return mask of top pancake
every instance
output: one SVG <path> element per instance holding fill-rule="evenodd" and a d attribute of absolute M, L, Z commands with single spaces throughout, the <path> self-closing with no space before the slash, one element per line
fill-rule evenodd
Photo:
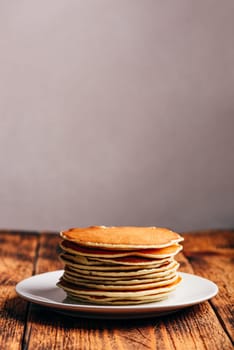
<path fill-rule="evenodd" d="M 95 247 L 107 249 L 121 249 L 125 250 L 136 249 L 159 248 L 166 247 L 183 240 L 183 238 L 177 233 L 165 228 L 153 227 L 132 227 L 128 226 L 116 227 L 94 226 L 83 228 L 73 228 L 66 231 L 62 231 L 61 235 L 64 239 L 76 242 L 77 244 L 89 247 Z"/>

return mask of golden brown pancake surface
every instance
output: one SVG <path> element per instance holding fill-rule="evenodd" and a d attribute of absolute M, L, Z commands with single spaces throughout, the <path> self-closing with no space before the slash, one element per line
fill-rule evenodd
<path fill-rule="evenodd" d="M 107 249 L 123 249 L 142 248 L 140 249 L 149 248 L 162 248 L 181 241 L 184 239 L 179 234 L 166 228 L 154 227 L 137 227 L 125 226 L 119 227 L 91 226 L 84 228 L 74 228 L 61 232 L 61 236 L 65 239 L 76 242 L 77 244 L 94 247 L 101 247 Z"/>

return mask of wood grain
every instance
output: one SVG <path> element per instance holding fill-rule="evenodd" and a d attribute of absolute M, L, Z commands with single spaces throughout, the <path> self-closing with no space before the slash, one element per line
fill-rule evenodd
<path fill-rule="evenodd" d="M 54 234 L 46 233 L 45 232 L 40 235 L 37 262 L 35 268 L 36 274 L 52 271 L 56 270 L 63 269 L 63 265 L 59 259 L 59 246 L 60 238 L 58 234 Z"/>
<path fill-rule="evenodd" d="M 46 233 L 32 233 L 0 232 L 0 349 L 46 350 L 50 349 L 59 350 L 100 350 L 119 350 L 156 349 L 197 350 L 204 349 L 225 350 L 232 349 L 233 331 L 232 325 L 233 317 L 231 310 L 233 292 L 232 253 L 233 232 L 225 231 L 205 231 L 205 232 L 185 235 L 184 252 L 178 255 L 177 259 L 180 263 L 180 270 L 185 272 L 194 273 L 212 280 L 218 284 L 220 290 L 218 295 L 210 301 L 186 309 L 177 313 L 158 318 L 127 320 L 94 320 L 74 318 L 57 313 L 50 309 L 30 304 L 15 295 L 15 284 L 21 280 L 34 274 L 61 269 L 62 265 L 58 258 L 58 243 L 60 239 L 58 235 Z"/>
<path fill-rule="evenodd" d="M 232 349 L 232 344 L 213 308 L 209 302 L 204 303 L 169 316 L 142 320 L 126 320 L 118 321 L 94 320 L 71 318 L 56 313 L 51 310 L 35 306 L 30 309 L 28 323 L 26 340 L 29 350 L 35 350 L 40 343 L 40 349 L 79 349 L 83 350 L 98 349 L 109 350 L 116 349 L 120 350 L 153 349 L 177 349 L 181 350 L 194 349 Z M 59 240 L 59 236 L 42 235 L 40 239 L 36 268 L 36 272 L 39 273 L 61 268 L 61 264 L 58 262 L 56 248 Z M 193 265 L 191 265 L 185 255 L 181 253 L 178 257 L 181 267 L 181 271 L 192 273 L 194 272 Z"/>
<path fill-rule="evenodd" d="M 190 234 L 185 236 L 185 255 L 193 268 L 195 273 L 206 278 L 210 279 L 217 284 L 219 288 L 219 292 L 217 296 L 210 301 L 221 323 L 232 341 L 234 341 L 233 322 L 234 288 L 234 279 L 233 268 L 234 256 L 233 252 L 234 232 L 231 233 L 226 231 L 212 232 L 207 231 L 205 234 Z"/>
<path fill-rule="evenodd" d="M 23 279 L 31 276 L 34 272 L 35 256 L 35 252 L 37 248 L 38 240 L 38 234 L 29 234 L 21 235 L 16 232 L 11 233 L 5 232 L 1 232 L 0 235 L 0 310 L 0 349 L 14 350 L 23 348 L 23 339 L 25 324 L 25 319 L 27 315 L 27 303 L 16 295 L 15 290 L 15 285 Z"/>

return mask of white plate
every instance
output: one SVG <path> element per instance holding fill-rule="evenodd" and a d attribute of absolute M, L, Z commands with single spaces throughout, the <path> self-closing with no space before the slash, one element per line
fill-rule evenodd
<path fill-rule="evenodd" d="M 137 305 L 121 306 L 108 306 L 78 303 L 66 300 L 66 293 L 60 288 L 55 285 L 63 273 L 63 269 L 58 271 L 50 272 L 36 275 L 22 281 L 17 284 L 16 289 L 17 294 L 28 301 L 48 307 L 50 307 L 57 311 L 76 317 L 115 319 L 120 318 L 141 318 L 146 317 L 159 316 L 175 312 L 186 307 L 191 306 L 209 299 L 215 296 L 218 291 L 217 285 L 209 280 L 198 276 L 186 273 L 180 273 L 182 281 L 178 286 L 176 290 L 169 295 L 168 299 L 158 302 Z"/>

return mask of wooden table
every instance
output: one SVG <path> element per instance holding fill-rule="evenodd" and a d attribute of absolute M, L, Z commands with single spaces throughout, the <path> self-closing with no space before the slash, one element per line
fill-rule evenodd
<path fill-rule="evenodd" d="M 63 350 L 76 349 L 102 350 L 173 349 L 185 350 L 198 349 L 218 350 L 225 349 L 232 349 L 233 333 L 233 316 L 232 312 L 233 280 L 232 251 L 233 231 L 218 230 L 184 234 L 184 252 L 180 253 L 177 259 L 181 264 L 180 271 L 197 274 L 212 280 L 219 286 L 219 294 L 211 300 L 167 316 L 143 319 L 125 320 L 98 320 L 74 318 L 57 313 L 50 309 L 31 304 L 18 297 L 15 292 L 15 286 L 19 281 L 36 274 L 63 268 L 57 256 L 58 235 L 44 232 L 0 232 L 0 349 L 5 350 L 18 349 L 39 350 Z"/>

